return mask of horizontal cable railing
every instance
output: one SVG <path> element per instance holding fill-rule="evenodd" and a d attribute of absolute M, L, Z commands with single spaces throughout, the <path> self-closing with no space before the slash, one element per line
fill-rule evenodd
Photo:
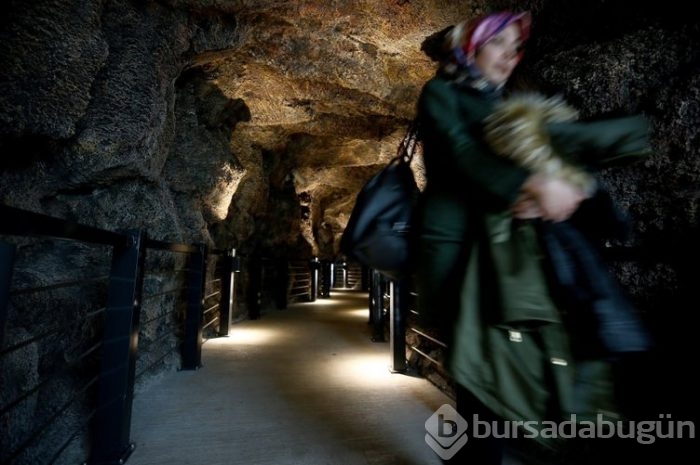
<path fill-rule="evenodd" d="M 444 365 L 445 356 L 448 346 L 441 338 L 440 331 L 436 328 L 425 326 L 426 319 L 421 317 L 417 304 L 418 297 L 412 277 L 401 280 L 392 280 L 371 269 L 370 273 L 369 306 L 370 322 L 372 326 L 372 341 L 385 343 L 387 334 L 391 347 L 392 371 L 403 372 L 409 369 L 419 372 L 441 386 L 449 395 L 453 395 L 449 388 L 444 388 L 454 383 Z M 601 259 L 612 266 L 616 264 L 627 262 L 643 263 L 668 260 L 669 255 L 661 253 L 663 247 L 647 249 L 637 247 L 612 245 L 604 247 L 600 250 Z M 439 384 L 435 378 L 440 378 Z"/>
<path fill-rule="evenodd" d="M 130 439 L 131 409 L 136 381 L 152 370 L 161 369 L 179 358 L 181 369 L 190 370 L 200 367 L 203 334 L 227 335 L 235 301 L 234 273 L 241 269 L 233 250 L 210 250 L 202 244 L 179 244 L 150 239 L 140 230 L 112 232 L 0 204 L 0 236 L 8 238 L 0 244 L 0 421 L 4 428 L 0 439 L 0 464 L 52 464 L 58 461 L 82 463 L 89 451 L 88 463 L 124 463 L 135 446 Z"/>
<path fill-rule="evenodd" d="M 314 277 L 314 273 L 308 261 L 298 260 L 290 261 L 288 265 L 289 277 L 288 294 L 290 301 L 308 301 L 313 300 L 312 290 Z"/>
<path fill-rule="evenodd" d="M 62 238 L 89 243 L 116 246 L 124 245 L 130 240 L 128 235 L 121 233 L 109 231 L 36 213 L 5 205 L 0 205 L 0 213 L 4 219 L 0 232 L 4 235 L 31 236 L 38 236 Z"/>

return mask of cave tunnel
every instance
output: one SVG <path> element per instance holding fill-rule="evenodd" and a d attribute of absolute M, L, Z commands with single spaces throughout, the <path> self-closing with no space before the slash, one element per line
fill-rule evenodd
<path fill-rule="evenodd" d="M 651 357 L 635 363 L 623 395 L 659 433 L 656 440 L 576 441 L 560 464 L 683 461 L 689 441 L 669 424 L 689 423 L 696 409 L 695 334 L 700 188 L 700 27 L 686 2 L 607 0 L 476 0 L 472 1 L 342 0 L 176 0 L 8 1 L 0 9 L 0 207 L 0 464 L 319 463 L 394 465 L 442 463 L 424 434 L 440 408 L 454 405 L 454 383 L 443 367 L 444 345 L 432 329 L 413 326 L 411 283 L 396 284 L 344 255 L 338 245 L 361 187 L 391 159 L 414 116 L 421 87 L 436 71 L 435 45 L 451 25 L 494 9 L 530 10 L 534 28 L 512 85 L 564 98 L 586 119 L 642 113 L 651 121 L 653 154 L 636 165 L 608 168 L 600 174 L 611 195 L 631 218 L 632 230 L 610 267 L 652 330 L 656 343 Z M 527 446 L 504 463 L 546 463 L 547 452 Z M 412 165 L 419 184 L 425 182 L 421 158 Z"/>

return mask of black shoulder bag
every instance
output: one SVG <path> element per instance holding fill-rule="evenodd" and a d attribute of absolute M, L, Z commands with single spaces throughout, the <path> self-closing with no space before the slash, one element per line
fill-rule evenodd
<path fill-rule="evenodd" d="M 395 157 L 366 183 L 358 194 L 350 218 L 341 238 L 340 249 L 347 257 L 379 272 L 390 279 L 396 280 L 406 276 L 411 270 L 411 226 L 415 203 L 420 192 L 417 186 L 410 164 L 416 149 L 417 139 L 416 124 L 414 120 L 399 146 Z"/>

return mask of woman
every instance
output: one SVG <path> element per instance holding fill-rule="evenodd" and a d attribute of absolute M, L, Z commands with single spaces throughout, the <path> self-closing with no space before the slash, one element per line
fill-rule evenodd
<path fill-rule="evenodd" d="M 496 154 L 484 136 L 485 123 L 503 99 L 503 89 L 523 54 L 523 45 L 529 37 L 531 18 L 528 13 L 497 12 L 455 26 L 446 34 L 447 61 L 424 87 L 417 105 L 427 182 L 418 208 L 418 264 L 416 273 L 420 313 L 425 323 L 439 327 L 449 348 L 446 365 L 457 386 L 457 411 L 471 424 L 474 415 L 485 421 L 565 421 L 572 412 L 590 419 L 603 410 L 614 411 L 609 380 L 609 364 L 600 352 L 584 351 L 587 355 L 575 360 L 566 312 L 552 287 L 551 263 L 543 259 L 542 234 L 551 224 L 565 224 L 592 193 L 590 189 L 555 173 L 538 173 L 507 157 Z M 593 123 L 574 121 L 543 123 L 548 133 L 546 138 L 566 156 L 585 160 L 588 168 L 601 166 L 608 161 L 648 153 L 647 124 L 641 117 Z M 479 439 L 471 436 L 453 463 L 501 464 L 503 443 L 494 437 Z"/>

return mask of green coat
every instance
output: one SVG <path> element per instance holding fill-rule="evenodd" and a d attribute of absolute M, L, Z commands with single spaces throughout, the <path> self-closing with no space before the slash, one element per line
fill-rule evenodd
<path fill-rule="evenodd" d="M 417 244 L 418 264 L 416 273 L 420 314 L 426 324 L 439 327 L 448 346 L 447 368 L 456 381 L 468 389 L 487 406 L 508 421 L 569 420 L 568 414 L 576 413 L 579 419 L 595 419 L 596 413 L 616 410 L 611 401 L 612 387 L 607 363 L 596 360 L 573 360 L 559 310 L 550 298 L 534 227 L 530 222 L 513 220 L 508 212 L 529 172 L 491 151 L 482 138 L 482 121 L 492 112 L 498 97 L 436 77 L 424 86 L 418 105 L 427 182 L 419 203 Z M 637 116 L 597 122 L 553 123 L 546 128 L 557 151 L 597 168 L 648 152 L 647 122 Z"/>

